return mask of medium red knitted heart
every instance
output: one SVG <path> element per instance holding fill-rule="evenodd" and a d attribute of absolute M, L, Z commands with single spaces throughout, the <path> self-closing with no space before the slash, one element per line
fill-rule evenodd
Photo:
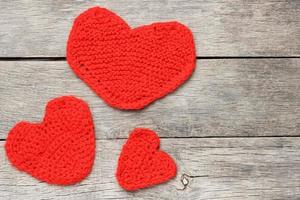
<path fill-rule="evenodd" d="M 67 47 L 67 59 L 69 64 L 76 74 L 91 88 L 110 105 L 122 109 L 140 109 L 173 91 L 190 77 L 195 67 L 196 55 L 192 32 L 185 26 L 177 22 L 156 23 L 132 29 L 118 16 L 107 9 L 96 7 L 87 10 L 78 16 L 75 21 L 69 36 Z"/>
<path fill-rule="evenodd" d="M 67 96 L 54 99 L 47 104 L 45 116 L 43 122 L 39 123 L 20 122 L 10 131 L 5 145 L 7 157 L 16 168 L 27 173 L 40 180 L 51 184 L 68 185 L 77 183 L 87 176 L 90 172 L 93 166 L 95 151 L 95 143 L 94 128 L 91 114 L 89 108 L 85 102 L 74 97 L 68 97 Z"/>
<path fill-rule="evenodd" d="M 133 130 L 123 148 L 121 154 L 119 158 L 116 176 L 119 183 L 123 188 L 129 191 L 132 191 L 165 182 L 172 178 L 176 176 L 176 165 L 174 161 L 168 154 L 164 152 L 159 150 L 159 145 L 160 141 L 159 138 L 154 131 L 147 129 L 142 128 L 138 128 Z"/>

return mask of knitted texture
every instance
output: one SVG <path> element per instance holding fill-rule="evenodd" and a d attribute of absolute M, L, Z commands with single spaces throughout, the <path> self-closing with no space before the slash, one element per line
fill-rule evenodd
<path fill-rule="evenodd" d="M 111 106 L 121 109 L 140 109 L 173 91 L 190 77 L 195 67 L 196 55 L 192 32 L 185 26 L 177 22 L 155 23 L 132 29 L 117 15 L 106 9 L 98 7 L 94 7 L 89 9 L 78 16 L 74 22 L 72 29 L 69 36 L 67 47 L 67 61 L 75 73 L 99 96 Z"/>
<path fill-rule="evenodd" d="M 152 130 L 141 128 L 137 128 L 130 134 L 129 138 L 123 147 L 121 154 L 119 158 L 116 176 L 119 183 L 123 188 L 129 191 L 133 191 L 139 189 L 152 186 L 161 183 L 165 182 L 172 178 L 176 176 L 176 165 L 174 161 L 168 154 L 164 152 L 159 150 L 159 145 L 160 141 L 158 136 Z"/>
<path fill-rule="evenodd" d="M 74 97 L 68 97 L 67 96 L 54 99 L 47 104 L 44 120 L 40 123 L 31 123 L 23 121 L 18 123 L 9 133 L 5 146 L 7 156 L 11 163 L 18 169 L 26 172 L 38 179 L 51 184 L 66 185 L 74 184 L 80 181 L 89 174 L 93 166 L 95 151 L 95 143 L 94 128 L 91 114 L 89 108 L 85 102 Z"/>

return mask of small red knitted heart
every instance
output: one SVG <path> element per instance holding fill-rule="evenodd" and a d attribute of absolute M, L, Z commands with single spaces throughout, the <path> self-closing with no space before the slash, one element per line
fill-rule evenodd
<path fill-rule="evenodd" d="M 173 91 L 190 77 L 195 67 L 196 55 L 192 32 L 185 26 L 177 22 L 155 23 L 132 29 L 118 16 L 107 9 L 96 7 L 87 10 L 78 16 L 75 21 L 69 36 L 67 47 L 67 59 L 69 64 L 74 71 L 96 94 L 104 99 L 111 106 L 122 109 L 140 109 Z"/>
<path fill-rule="evenodd" d="M 74 184 L 80 181 L 89 174 L 93 166 L 95 151 L 95 143 L 94 128 L 91 114 L 89 108 L 85 102 L 74 97 L 68 97 L 67 96 L 54 99 L 47 104 L 45 117 L 42 123 L 31 123 L 23 121 L 19 123 L 10 131 L 5 145 L 7 156 L 11 163 L 18 169 L 26 172 L 38 179 L 51 184 L 66 185 Z"/>
<path fill-rule="evenodd" d="M 116 176 L 119 183 L 123 188 L 129 191 L 133 191 L 139 189 L 152 186 L 161 183 L 165 182 L 172 178 L 176 176 L 176 165 L 174 161 L 168 154 L 164 152 L 159 150 L 159 145 L 160 141 L 159 138 L 154 131 L 147 129 L 142 128 L 138 128 L 133 130 L 123 148 L 121 154 L 119 158 Z"/>

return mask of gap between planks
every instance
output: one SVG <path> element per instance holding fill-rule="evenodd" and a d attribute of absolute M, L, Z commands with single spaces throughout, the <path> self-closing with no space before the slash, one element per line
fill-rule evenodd
<path fill-rule="evenodd" d="M 300 58 L 300 56 L 197 56 L 196 58 L 197 60 L 208 59 L 295 59 Z M 66 57 L 0 57 L 0 61 L 66 61 Z"/>
<path fill-rule="evenodd" d="M 275 135 L 273 136 L 206 136 L 200 137 L 202 136 L 196 137 L 198 136 L 188 137 L 180 137 L 182 136 L 176 137 L 158 137 L 161 139 L 180 139 L 184 140 L 195 139 L 242 139 L 247 138 L 251 139 L 258 138 L 300 138 L 300 135 Z M 125 140 L 129 138 L 127 137 L 118 137 L 116 138 L 97 138 L 94 140 L 98 141 L 102 141 L 119 140 Z M 6 139 L 0 139 L 0 141 L 6 141 Z"/>

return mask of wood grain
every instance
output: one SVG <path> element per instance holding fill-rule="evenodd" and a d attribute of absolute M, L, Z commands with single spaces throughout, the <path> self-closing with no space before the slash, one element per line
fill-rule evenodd
<path fill-rule="evenodd" d="M 17 0 L 2 0 L 0 8 L 0 22 L 1 26 L 0 37 L 0 57 L 58 57 L 65 56 L 65 48 L 68 35 L 74 18 L 89 7 L 96 6 L 106 7 L 119 14 L 133 27 L 158 21 L 164 21 L 177 20 L 189 26 L 193 32 L 196 40 L 198 56 L 300 56 L 300 0 L 255 0 L 251 1 L 239 0 L 222 1 L 218 0 L 193 0 L 189 1 L 181 0 L 133 0 L 129 1 L 123 0 L 115 0 L 105 1 L 101 0 L 89 1 L 75 0 L 53 1 L 49 0 L 39 1 Z"/>
<path fill-rule="evenodd" d="M 5 139 L 9 130 L 17 122 L 22 120 L 33 121 L 40 121 L 43 116 L 46 103 L 53 98 L 64 95 L 74 95 L 85 100 L 90 105 L 93 115 L 98 139 L 111 138 L 126 138 L 129 131 L 136 127 L 148 127 L 159 131 L 161 137 L 203 137 L 278 136 L 300 136 L 300 130 L 300 59 L 226 59 L 224 60 L 198 60 L 197 68 L 191 79 L 176 91 L 164 98 L 155 102 L 145 109 L 140 111 L 121 111 L 110 107 L 99 98 L 80 80 L 74 74 L 65 61 L 52 62 L 48 61 L 41 61 L 37 62 L 25 61 L 0 62 L 0 139 Z"/>
<path fill-rule="evenodd" d="M 212 138 L 208 139 L 191 139 L 162 139 L 161 148 L 168 153 L 176 160 L 179 170 L 176 178 L 164 184 L 151 188 L 132 193 L 123 191 L 116 182 L 114 174 L 119 153 L 124 140 L 97 140 L 97 151 L 95 164 L 92 172 L 87 179 L 76 185 L 67 187 L 51 186 L 36 180 L 25 173 L 21 173 L 10 165 L 4 155 L 3 142 L 0 142 L 0 159 L 1 163 L 0 174 L 0 199 L 12 200 L 25 199 L 63 200 L 126 199 L 186 199 L 193 200 L 222 199 L 239 200 L 251 199 L 255 200 L 276 199 L 295 200 L 300 198 L 300 138 L 244 138 L 234 139 L 230 138 L 216 139 Z M 178 190 L 183 188 L 182 182 L 188 184 L 185 190 Z M 186 176 L 181 180 L 183 173 L 195 177 L 191 178 Z"/>

